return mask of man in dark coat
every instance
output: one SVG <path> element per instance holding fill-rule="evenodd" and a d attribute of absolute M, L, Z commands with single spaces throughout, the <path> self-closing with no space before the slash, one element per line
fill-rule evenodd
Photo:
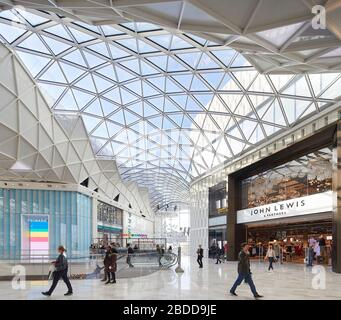
<path fill-rule="evenodd" d="M 61 278 L 62 278 L 66 285 L 67 285 L 68 291 L 63 295 L 68 296 L 73 294 L 73 290 L 70 282 L 67 275 L 68 269 L 68 263 L 65 254 L 64 254 L 66 250 L 63 246 L 59 246 L 58 251 L 59 255 L 57 259 L 54 263 L 55 267 L 55 271 L 53 273 L 53 282 L 50 288 L 47 292 L 42 292 L 42 294 L 46 296 L 50 296 L 54 290 L 58 283 Z"/>
<path fill-rule="evenodd" d="M 197 250 L 197 261 L 199 265 L 199 268 L 203 268 L 203 261 L 202 263 L 203 255 L 203 250 L 201 245 L 200 244 Z"/>
<path fill-rule="evenodd" d="M 241 284 L 243 280 L 249 285 L 252 292 L 255 298 L 261 298 L 262 296 L 258 294 L 255 286 L 252 279 L 252 274 L 250 269 L 249 250 L 249 246 L 247 243 L 243 243 L 242 248 L 238 256 L 239 263 L 238 264 L 238 277 L 230 290 L 230 293 L 235 296 L 237 296 L 236 291 L 237 287 Z"/>

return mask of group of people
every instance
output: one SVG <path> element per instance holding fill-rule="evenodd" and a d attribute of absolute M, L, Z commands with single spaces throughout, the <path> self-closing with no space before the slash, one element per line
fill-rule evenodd
<path fill-rule="evenodd" d="M 237 297 L 236 290 L 237 288 L 243 281 L 248 284 L 255 299 L 264 297 L 258 293 L 254 284 L 252 277 L 252 273 L 250 267 L 250 246 L 246 243 L 241 244 L 241 249 L 238 255 L 238 276 L 236 280 L 230 290 L 230 294 Z M 199 265 L 199 268 L 203 268 L 203 264 L 202 260 L 204 256 L 204 252 L 202 247 L 203 246 L 199 245 L 197 251 L 197 261 Z M 226 245 L 226 253 L 227 251 L 227 243 Z"/>
<path fill-rule="evenodd" d="M 104 258 L 103 262 L 104 266 L 104 272 L 105 276 L 104 277 L 101 281 L 105 281 L 105 284 L 114 283 L 116 283 L 116 276 L 115 274 L 117 270 L 117 256 L 118 252 L 115 245 L 111 243 L 111 245 L 107 247 Z"/>
<path fill-rule="evenodd" d="M 320 235 L 320 236 L 317 241 L 314 237 L 310 237 L 308 241 L 308 250 L 306 259 L 306 263 L 307 267 L 312 267 L 313 265 L 315 258 L 317 262 L 321 261 L 326 264 L 327 256 L 327 251 L 326 240 L 323 235 Z"/>

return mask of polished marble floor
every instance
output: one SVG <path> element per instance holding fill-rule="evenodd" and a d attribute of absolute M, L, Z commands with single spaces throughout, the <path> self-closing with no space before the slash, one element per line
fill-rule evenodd
<path fill-rule="evenodd" d="M 45 281 L 27 281 L 26 289 L 13 290 L 11 282 L 0 282 L 0 299 L 69 299 L 136 299 L 140 300 L 151 299 L 253 299 L 252 295 L 247 284 L 243 284 L 237 289 L 238 297 L 231 296 L 228 292 L 237 275 L 235 262 L 224 263 L 217 265 L 211 260 L 204 259 L 204 269 L 199 269 L 194 258 L 182 257 L 184 274 L 177 274 L 172 270 L 163 270 L 141 277 L 119 279 L 116 284 L 105 285 L 98 280 L 73 280 L 74 295 L 70 297 L 63 297 L 66 289 L 64 284 L 61 280 L 52 297 L 43 297 L 40 292 L 46 290 L 50 284 Z M 271 273 L 267 272 L 266 263 L 254 261 L 252 267 L 254 281 L 260 294 L 264 295 L 264 299 L 341 299 L 341 274 L 332 273 L 330 267 L 322 268 L 308 269 L 304 265 L 294 264 L 275 265 L 275 271 Z"/>

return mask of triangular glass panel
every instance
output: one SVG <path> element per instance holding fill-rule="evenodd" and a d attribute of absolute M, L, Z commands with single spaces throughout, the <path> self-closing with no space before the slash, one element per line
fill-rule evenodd
<path fill-rule="evenodd" d="M 116 60 L 121 58 L 130 56 L 131 54 L 126 51 L 123 50 L 114 45 L 110 44 L 109 43 L 109 48 L 111 53 L 112 59 Z"/>
<path fill-rule="evenodd" d="M 155 52 L 158 51 L 157 49 L 143 41 L 139 39 L 137 39 L 138 48 L 138 52 L 142 54 L 145 53 Z"/>
<path fill-rule="evenodd" d="M 169 72 L 186 71 L 188 70 L 171 56 L 168 56 L 168 60 L 167 71 Z"/>
<path fill-rule="evenodd" d="M 90 74 L 87 74 L 86 76 L 77 82 L 76 81 L 75 86 L 92 92 L 96 93 L 96 89 L 94 85 L 93 80 Z"/>
<path fill-rule="evenodd" d="M 93 73 L 93 77 L 97 90 L 97 92 L 101 92 L 106 90 L 111 87 L 115 85 L 114 84 L 108 81 L 101 77 L 94 74 Z"/>
<path fill-rule="evenodd" d="M 162 129 L 165 130 L 173 129 L 176 126 L 166 117 L 164 117 L 163 122 L 163 124 Z"/>
<path fill-rule="evenodd" d="M 217 89 L 224 75 L 224 72 L 214 72 L 210 73 L 200 73 L 200 76 L 204 78 L 213 89 Z"/>
<path fill-rule="evenodd" d="M 143 115 L 143 103 L 140 101 L 131 105 L 127 106 L 127 108 L 138 114 L 142 117 Z"/>
<path fill-rule="evenodd" d="M 136 96 L 130 93 L 126 90 L 122 88 L 121 87 L 121 91 L 122 103 L 125 104 L 126 104 L 138 99 Z"/>
<path fill-rule="evenodd" d="M 183 117 L 184 119 L 183 113 L 179 113 L 177 114 L 168 114 L 168 117 L 174 121 L 180 128 L 182 127 Z"/>
<path fill-rule="evenodd" d="M 153 116 L 159 113 L 157 110 L 152 107 L 147 103 L 144 103 L 143 107 L 144 111 L 144 117 L 148 117 Z"/>
<path fill-rule="evenodd" d="M 248 90 L 250 91 L 261 92 L 265 92 L 272 93 L 273 91 L 265 75 L 258 74 L 258 75 Z"/>
<path fill-rule="evenodd" d="M 87 67 L 87 65 L 80 51 L 78 49 L 62 57 L 62 59 L 66 60 L 71 62 L 82 66 Z"/>
<path fill-rule="evenodd" d="M 172 103 L 170 99 L 165 98 L 164 108 L 163 111 L 166 112 L 177 112 L 182 111 L 173 103 Z"/>
<path fill-rule="evenodd" d="M 150 85 L 145 81 L 142 81 L 143 92 L 143 96 L 146 97 L 160 94 L 161 93 L 156 90 Z"/>
<path fill-rule="evenodd" d="M 315 112 L 316 113 L 317 111 L 314 103 L 312 103 L 300 116 L 299 118 L 303 118 Z"/>
<path fill-rule="evenodd" d="M 107 128 L 109 133 L 109 137 L 111 137 L 115 135 L 121 130 L 122 130 L 122 127 L 113 123 L 109 121 L 106 121 Z"/>
<path fill-rule="evenodd" d="M 262 120 L 280 125 L 285 126 L 286 126 L 286 122 L 279 104 L 277 100 L 277 99 L 272 102 L 271 106 L 270 106 L 262 117 Z"/>
<path fill-rule="evenodd" d="M 116 110 L 117 110 L 117 106 L 113 104 L 114 103 L 108 101 L 105 99 L 100 99 L 100 101 L 101 103 L 104 116 L 106 116 L 110 114 Z"/>
<path fill-rule="evenodd" d="M 148 121 L 155 125 L 158 128 L 162 128 L 162 125 L 163 117 L 159 116 L 151 118 L 148 118 Z"/>
<path fill-rule="evenodd" d="M 145 62 L 144 61 L 140 61 L 141 69 L 141 74 L 144 75 L 149 75 L 158 73 L 158 71 Z"/>
<path fill-rule="evenodd" d="M 188 96 L 187 100 L 186 107 L 185 106 L 186 111 L 191 112 L 203 112 L 204 110 L 202 108 L 192 97 Z M 202 100 L 208 101 L 205 99 L 202 97 L 201 96 Z M 198 95 L 197 95 L 196 98 L 200 96 Z M 209 104 L 205 105 L 208 106 L 208 105 Z"/>
<path fill-rule="evenodd" d="M 44 31 L 51 33 L 59 37 L 69 40 L 73 42 L 73 40 L 62 24 L 58 24 L 54 26 L 44 29 Z"/>
<path fill-rule="evenodd" d="M 209 90 L 207 86 L 195 75 L 193 77 L 192 83 L 190 87 L 191 91 L 207 91 Z"/>
<path fill-rule="evenodd" d="M 188 53 L 185 53 L 177 54 L 177 57 L 184 61 L 187 65 L 188 64 L 191 68 L 196 69 L 197 66 L 202 55 L 202 52 L 192 52 Z"/>
<path fill-rule="evenodd" d="M 163 35 L 157 35 L 148 37 L 148 39 L 149 39 L 166 49 L 169 49 L 172 38 L 172 35 L 170 34 L 167 34 Z"/>
<path fill-rule="evenodd" d="M 94 37 L 84 32 L 79 31 L 73 28 L 70 27 L 68 28 L 78 43 L 82 43 L 87 41 L 95 39 Z"/>
<path fill-rule="evenodd" d="M 48 54 L 52 54 L 50 52 L 36 34 L 33 34 L 31 35 L 18 45 L 20 47 Z"/>
<path fill-rule="evenodd" d="M 120 91 L 119 88 L 115 88 L 113 89 L 108 92 L 104 94 L 104 98 L 105 97 L 119 104 L 122 104 Z"/>
<path fill-rule="evenodd" d="M 121 110 L 119 110 L 112 115 L 111 115 L 109 119 L 114 121 L 123 125 L 125 124 L 124 113 L 123 115 L 123 110 L 119 109 Z"/>
<path fill-rule="evenodd" d="M 100 69 L 96 70 L 96 72 L 112 80 L 113 81 L 117 81 L 116 75 L 115 74 L 114 69 L 112 65 L 109 65 Z"/>
<path fill-rule="evenodd" d="M 73 95 L 69 89 L 64 95 L 63 97 L 56 106 L 55 109 L 64 110 L 68 110 L 72 111 L 74 110 L 78 110 L 78 108 L 75 100 Z"/>
<path fill-rule="evenodd" d="M 154 64 L 157 67 L 163 70 L 164 71 L 168 70 L 167 69 L 168 56 L 167 55 L 164 55 L 160 56 L 154 56 L 146 58 L 148 60 Z"/>
<path fill-rule="evenodd" d="M 117 66 L 115 66 L 116 72 L 118 79 L 119 82 L 122 82 L 135 78 L 135 76 L 125 70 L 124 69 Z"/>
<path fill-rule="evenodd" d="M 308 85 L 304 76 L 298 80 L 293 83 L 293 84 L 283 91 L 284 95 L 285 94 L 296 96 L 306 96 L 311 97 L 311 94 Z"/>
<path fill-rule="evenodd" d="M 83 112 L 93 114 L 101 117 L 103 115 L 100 103 L 98 99 L 97 99 L 91 103 Z"/>
<path fill-rule="evenodd" d="M 18 28 L 12 25 L 8 25 L 1 23 L 0 26 L 0 31 L 1 35 L 5 38 L 7 42 L 12 43 L 22 35 L 27 32 L 27 30 L 20 28 Z"/>
<path fill-rule="evenodd" d="M 269 75 L 270 78 L 273 85 L 277 91 L 278 92 L 280 92 L 283 87 L 293 78 L 293 75 L 289 74 L 280 74 L 278 75 Z"/>
<path fill-rule="evenodd" d="M 220 66 L 214 61 L 211 58 L 207 53 L 204 53 L 201 58 L 200 61 L 200 62 L 197 67 L 198 70 L 215 69 L 220 68 Z"/>
<path fill-rule="evenodd" d="M 120 64 L 127 68 L 131 71 L 138 74 L 141 74 L 140 70 L 140 66 L 139 61 L 138 59 L 133 59 L 129 60 L 120 62 Z"/>
<path fill-rule="evenodd" d="M 116 35 L 123 34 L 123 32 L 114 28 L 114 27 L 107 25 L 103 25 L 99 27 L 101 28 L 104 35 L 107 36 L 111 36 Z"/>
<path fill-rule="evenodd" d="M 166 87 L 165 92 L 168 93 L 173 93 L 182 91 L 181 87 L 176 84 L 171 78 L 167 77 L 166 80 Z"/>
<path fill-rule="evenodd" d="M 135 38 L 130 38 L 128 39 L 116 40 L 116 42 L 129 49 L 137 53 L 138 53 L 137 43 Z"/>
<path fill-rule="evenodd" d="M 265 138 L 262 130 L 259 124 L 258 124 L 254 131 L 248 140 L 248 142 L 253 143 L 251 144 L 255 144 L 257 143 Z"/>
<path fill-rule="evenodd" d="M 232 59 L 235 56 L 236 52 L 236 51 L 229 49 L 225 50 L 216 50 L 212 51 L 213 55 L 215 55 L 224 65 L 228 67 L 229 66 Z"/>
<path fill-rule="evenodd" d="M 86 128 L 88 133 L 89 133 L 103 120 L 98 118 L 97 118 L 90 116 L 89 116 L 82 114 L 82 117 Z"/>
<path fill-rule="evenodd" d="M 190 88 L 193 77 L 193 75 L 191 74 L 183 74 L 181 75 L 173 75 L 172 78 L 176 80 L 179 83 L 186 89 L 189 90 Z"/>
<path fill-rule="evenodd" d="M 137 81 L 130 82 L 124 85 L 124 87 L 128 88 L 129 89 L 136 94 L 140 95 L 141 97 L 142 95 L 142 91 L 141 84 L 142 86 L 141 80 L 137 80 Z"/>
<path fill-rule="evenodd" d="M 330 88 L 325 91 L 321 96 L 321 98 L 328 99 L 338 99 L 341 95 L 341 89 L 340 91 L 341 85 L 341 76 L 336 82 L 332 84 Z"/>
<path fill-rule="evenodd" d="M 109 58 L 110 58 L 107 48 L 106 43 L 104 42 L 100 42 L 92 45 L 89 45 L 87 48 L 106 57 Z"/>
<path fill-rule="evenodd" d="M 234 59 L 232 63 L 231 68 L 236 67 L 249 67 L 253 66 L 242 56 L 243 55 L 239 53 L 235 59 Z"/>
<path fill-rule="evenodd" d="M 311 85 L 312 85 L 315 96 L 319 96 L 321 92 L 329 86 L 339 75 L 339 73 L 319 73 L 317 74 L 310 74 L 309 77 Z"/>
<path fill-rule="evenodd" d="M 40 78 L 40 80 L 44 80 L 54 82 L 62 83 L 66 83 L 66 80 L 57 62 L 54 62 L 43 74 Z"/>
<path fill-rule="evenodd" d="M 139 120 L 140 118 L 134 114 L 126 110 L 124 111 L 126 124 L 129 125 Z"/>
<path fill-rule="evenodd" d="M 79 109 L 81 109 L 93 99 L 95 97 L 92 95 L 88 94 L 76 89 L 72 89 L 74 96 L 78 105 Z M 101 113 L 97 114 L 100 115 L 101 115 Z"/>
<path fill-rule="evenodd" d="M 190 48 L 193 46 L 190 44 L 186 41 L 179 37 L 175 35 L 173 35 L 170 50 L 174 50 L 181 49 Z"/>
<path fill-rule="evenodd" d="M 209 107 L 214 97 L 214 95 L 212 94 L 195 94 L 194 96 L 201 104 L 201 105 L 207 109 L 209 109 Z"/>
<path fill-rule="evenodd" d="M 38 84 L 46 100 L 51 108 L 58 99 L 66 88 L 67 87 L 62 86 L 54 85 L 44 83 L 40 83 Z"/>
<path fill-rule="evenodd" d="M 255 78 L 257 74 L 257 72 L 255 71 L 236 71 L 232 73 L 236 78 L 243 88 L 247 90 L 251 83 Z"/>
<path fill-rule="evenodd" d="M 85 72 L 84 71 L 84 70 L 74 67 L 66 63 L 62 62 L 60 62 L 60 65 L 69 83 L 73 82 L 76 79 Z"/>
<path fill-rule="evenodd" d="M 239 91 L 241 90 L 230 75 L 226 73 L 222 81 L 219 86 L 219 90 L 234 91 Z"/>
<path fill-rule="evenodd" d="M 262 124 L 267 136 L 270 136 L 280 130 L 281 128 L 275 126 L 271 126 L 263 123 L 264 124 Z"/>
<path fill-rule="evenodd" d="M 103 123 L 98 127 L 96 128 L 94 132 L 91 133 L 91 135 L 102 138 L 109 138 L 106 124 L 105 122 L 101 122 Z"/>
<path fill-rule="evenodd" d="M 290 124 L 294 123 L 299 117 L 306 109 L 311 102 L 312 101 L 307 101 L 295 99 L 281 98 L 282 104 L 288 120 Z"/>
<path fill-rule="evenodd" d="M 88 64 L 90 68 L 96 67 L 106 62 L 102 59 L 94 55 L 89 53 L 84 50 L 83 49 L 83 53 Z"/>
<path fill-rule="evenodd" d="M 247 99 L 245 95 L 244 95 L 240 102 L 234 111 L 235 114 L 247 117 L 256 118 L 254 114 L 254 112 Z"/>
<path fill-rule="evenodd" d="M 54 54 L 57 55 L 66 50 L 70 48 L 71 48 L 71 46 L 61 41 L 58 41 L 46 36 L 42 36 L 43 39 Z"/>
<path fill-rule="evenodd" d="M 17 54 L 25 65 L 32 75 L 34 78 L 51 60 L 52 59 L 45 58 L 32 53 L 32 54 L 20 51 L 16 51 Z"/>

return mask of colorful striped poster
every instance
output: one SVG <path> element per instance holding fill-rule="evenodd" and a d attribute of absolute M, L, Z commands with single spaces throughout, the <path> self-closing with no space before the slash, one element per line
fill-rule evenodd
<path fill-rule="evenodd" d="M 48 221 L 30 221 L 29 230 L 30 247 L 31 253 L 45 253 L 47 252 L 49 247 L 48 244 Z"/>

